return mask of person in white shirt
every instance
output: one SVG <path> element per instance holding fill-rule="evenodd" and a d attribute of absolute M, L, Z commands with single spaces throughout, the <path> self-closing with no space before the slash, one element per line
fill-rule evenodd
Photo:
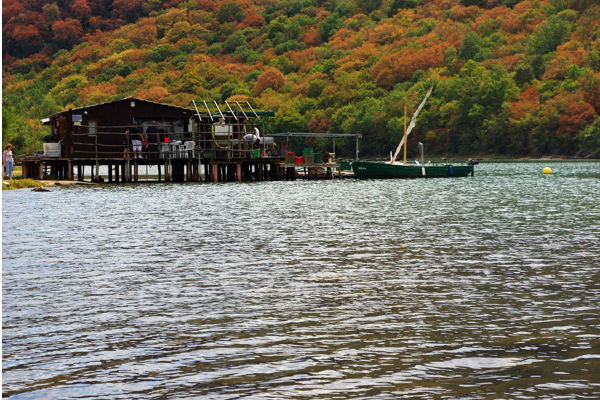
<path fill-rule="evenodd" d="M 257 149 L 260 145 L 260 132 L 257 126 L 254 126 L 254 134 L 253 138 L 254 142 L 254 145 Z"/>

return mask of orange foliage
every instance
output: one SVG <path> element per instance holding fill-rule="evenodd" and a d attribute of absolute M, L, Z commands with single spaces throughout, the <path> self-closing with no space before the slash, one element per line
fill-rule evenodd
<path fill-rule="evenodd" d="M 581 65 L 583 64 L 583 61 L 587 54 L 587 51 L 583 47 L 582 43 L 575 41 L 570 41 L 557 47 L 557 54 L 569 60 L 572 64 Z"/>
<path fill-rule="evenodd" d="M 310 120 L 309 120 L 307 124 L 307 127 L 310 132 L 322 133 L 326 133 L 329 129 L 330 121 L 328 118 L 314 118 Z"/>
<path fill-rule="evenodd" d="M 26 41 L 35 38 L 39 37 L 40 32 L 36 26 L 30 24 L 28 25 L 19 25 L 15 26 L 12 32 L 12 38 L 18 41 Z"/>
<path fill-rule="evenodd" d="M 274 68 L 270 68 L 258 77 L 257 81 L 253 89 L 253 94 L 256 96 L 260 95 L 265 89 L 270 88 L 277 90 L 281 88 L 285 83 L 285 76 L 278 69 Z"/>
<path fill-rule="evenodd" d="M 455 5 L 450 11 L 450 18 L 455 21 L 462 21 L 473 18 L 478 15 L 481 11 L 480 7 L 474 6 L 469 6 L 467 7 L 459 5 Z"/>
<path fill-rule="evenodd" d="M 311 48 L 300 51 L 294 51 L 286 52 L 285 55 L 289 59 L 291 64 L 297 69 L 301 71 L 308 71 L 316 64 L 317 58 L 314 49 Z"/>
<path fill-rule="evenodd" d="M 383 44 L 390 43 L 403 38 L 404 34 L 407 32 L 407 28 L 396 25 L 390 22 L 386 21 L 379 24 L 374 28 L 370 31 L 370 35 L 369 40 L 376 43 Z"/>
<path fill-rule="evenodd" d="M 130 49 L 122 53 L 122 58 L 124 62 L 129 63 L 139 61 L 145 61 L 147 58 L 148 51 L 144 49 Z"/>
<path fill-rule="evenodd" d="M 371 61 L 371 58 L 378 54 L 374 45 L 370 43 L 365 43 L 360 47 L 354 50 L 352 53 L 338 61 L 339 66 L 338 71 L 357 71 L 366 68 Z"/>
<path fill-rule="evenodd" d="M 511 15 L 506 17 L 501 21 L 500 25 L 500 29 L 508 33 L 514 34 L 521 31 L 524 26 L 522 21 L 515 15 Z"/>
<path fill-rule="evenodd" d="M 87 104 L 92 104 L 100 102 L 105 100 L 109 96 L 117 94 L 117 85 L 114 83 L 105 82 L 94 85 L 87 85 L 82 88 L 79 93 L 79 98 L 82 103 Z"/>
<path fill-rule="evenodd" d="M 592 89 L 585 92 L 584 96 L 584 100 L 588 103 L 592 105 L 598 114 L 600 114 L 600 81 L 599 83 L 595 85 Z M 597 73 L 597 75 L 600 75 L 600 73 Z"/>
<path fill-rule="evenodd" d="M 444 52 L 446 48 L 446 44 L 439 44 L 430 48 L 422 49 L 405 49 L 379 60 L 371 69 L 371 73 L 376 84 L 383 87 L 390 88 L 398 81 L 410 78 L 416 70 L 426 70 L 430 68 L 443 66 L 444 62 Z"/>
<path fill-rule="evenodd" d="M 315 28 L 313 28 L 304 34 L 304 43 L 306 47 L 310 47 L 319 46 L 323 41 L 321 35 L 317 32 Z"/>
<path fill-rule="evenodd" d="M 501 63 L 505 66 L 508 71 L 513 71 L 513 70 L 517 64 L 521 61 L 523 57 L 523 53 L 519 53 L 517 54 L 511 55 L 503 57 L 500 59 Z"/>
<path fill-rule="evenodd" d="M 218 10 L 219 6 L 216 0 L 197 0 L 197 5 L 200 10 L 210 11 L 213 12 L 217 10 Z"/>
<path fill-rule="evenodd" d="M 161 86 L 154 86 L 147 89 L 138 91 L 136 92 L 136 96 L 142 99 L 153 101 L 161 101 L 169 95 L 169 91 Z"/>
<path fill-rule="evenodd" d="M 12 18 L 15 18 L 25 13 L 25 8 L 19 0 L 6 0 L 2 2 L 2 18 L 3 24 L 7 24 Z"/>
<path fill-rule="evenodd" d="M 353 42 L 354 36 L 355 38 L 355 33 L 346 28 L 341 28 L 330 38 L 329 43 L 332 48 L 344 50 L 348 50 L 354 48 Z"/>
<path fill-rule="evenodd" d="M 88 0 L 75 0 L 71 6 L 72 11 L 75 16 L 81 20 L 89 18 L 91 14 L 91 9 L 87 1 Z"/>
<path fill-rule="evenodd" d="M 559 116 L 559 128 L 556 134 L 567 134 L 573 137 L 580 131 L 595 120 L 596 116 L 595 111 L 593 106 L 583 101 L 569 103 L 564 113 Z"/>
<path fill-rule="evenodd" d="M 564 78 L 567 74 L 569 67 L 572 65 L 570 60 L 564 56 L 558 56 L 550 61 L 547 65 L 546 71 L 544 72 L 543 79 L 546 80 L 559 80 Z"/>
<path fill-rule="evenodd" d="M 52 24 L 52 31 L 54 35 L 55 40 L 63 41 L 71 43 L 75 43 L 83 34 L 83 30 L 80 21 L 70 18 L 68 18 L 63 21 L 57 21 Z"/>
<path fill-rule="evenodd" d="M 115 17 L 127 20 L 127 19 L 132 18 L 139 14 L 143 4 L 143 0 L 113 0 L 112 7 L 112 12 Z"/>
<path fill-rule="evenodd" d="M 255 14 L 250 14 L 245 17 L 238 25 L 238 29 L 243 29 L 247 27 L 260 27 L 266 24 L 264 17 L 259 14 L 253 13 Z"/>
<path fill-rule="evenodd" d="M 510 117 L 515 120 L 521 120 L 529 114 L 534 114 L 538 110 L 539 106 L 539 93 L 535 87 L 531 86 L 521 93 L 519 97 L 519 100 L 510 104 Z"/>

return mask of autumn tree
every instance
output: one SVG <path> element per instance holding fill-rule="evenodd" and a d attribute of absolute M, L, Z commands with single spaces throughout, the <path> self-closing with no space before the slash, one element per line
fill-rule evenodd
<path fill-rule="evenodd" d="M 237 2 L 224 2 L 221 6 L 216 16 L 218 21 L 222 24 L 228 22 L 240 22 L 244 17 L 242 6 Z"/>
<path fill-rule="evenodd" d="M 63 47 L 67 47 L 77 43 L 83 34 L 83 30 L 81 24 L 78 20 L 70 18 L 66 18 L 65 20 L 57 21 L 52 24 L 53 39 L 59 46 Z"/>
<path fill-rule="evenodd" d="M 256 96 L 260 95 L 265 89 L 270 88 L 274 90 L 280 89 L 285 83 L 285 77 L 282 72 L 275 68 L 270 68 L 258 77 L 257 81 L 253 89 L 253 94 Z"/>

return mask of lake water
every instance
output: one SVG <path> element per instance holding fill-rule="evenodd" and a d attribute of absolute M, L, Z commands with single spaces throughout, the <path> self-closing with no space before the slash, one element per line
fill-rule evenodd
<path fill-rule="evenodd" d="M 600 398 L 600 162 L 532 162 L 528 163 L 488 163 L 477 165 L 475 177 L 403 180 L 353 180 L 204 184 L 150 184 L 52 188 L 48 194 L 27 190 L 3 191 L 2 397 L 16 399 L 129 398 Z M 550 165 L 555 174 L 542 176 L 543 166 Z"/>

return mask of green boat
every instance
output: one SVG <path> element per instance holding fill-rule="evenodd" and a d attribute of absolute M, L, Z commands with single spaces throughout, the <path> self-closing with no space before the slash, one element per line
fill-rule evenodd
<path fill-rule="evenodd" d="M 469 175 L 474 175 L 474 166 L 477 161 L 470 161 L 465 164 L 454 165 L 454 164 L 413 165 L 391 164 L 387 162 L 361 161 L 353 161 L 351 165 L 355 177 L 360 178 L 410 178 L 433 177 L 463 177 Z"/>
<path fill-rule="evenodd" d="M 407 131 L 406 124 L 406 104 L 404 115 L 404 135 L 393 156 L 389 162 L 363 161 L 357 161 L 351 162 L 351 167 L 356 178 L 410 178 L 433 177 L 463 177 L 471 174 L 473 177 L 474 173 L 473 166 L 479 162 L 475 160 L 471 160 L 464 164 L 455 165 L 446 163 L 440 164 L 430 164 L 425 165 L 423 162 L 423 144 L 419 142 L 419 146 L 421 155 L 421 163 L 407 164 L 406 145 L 407 136 L 415 126 L 417 117 L 424 106 L 433 89 L 432 85 L 414 114 Z M 404 144 L 404 163 L 395 163 L 398 156 Z"/>

